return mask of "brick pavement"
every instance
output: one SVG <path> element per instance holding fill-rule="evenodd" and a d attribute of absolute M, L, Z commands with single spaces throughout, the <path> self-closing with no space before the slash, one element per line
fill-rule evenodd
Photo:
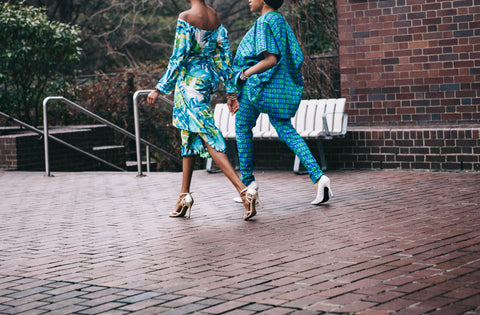
<path fill-rule="evenodd" d="M 297 314 L 356 313 L 365 315 L 402 314 L 480 314 L 480 173 L 457 173 L 386 171 L 329 171 L 335 197 L 323 206 L 310 206 L 314 193 L 307 176 L 297 176 L 290 172 L 256 172 L 264 207 L 251 222 L 242 221 L 242 207 L 230 201 L 236 194 L 224 175 L 195 171 L 193 185 L 195 202 L 191 219 L 168 218 L 181 180 L 181 173 L 153 173 L 144 178 L 137 178 L 134 173 L 56 173 L 54 178 L 47 178 L 42 173 L 0 172 L 0 314 L 7 314 L 128 314 Z"/>

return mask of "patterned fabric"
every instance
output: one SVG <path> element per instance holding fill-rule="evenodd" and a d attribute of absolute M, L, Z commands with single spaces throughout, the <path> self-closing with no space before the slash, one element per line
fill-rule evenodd
<path fill-rule="evenodd" d="M 241 71 L 254 65 L 264 58 L 262 53 L 266 51 L 278 55 L 280 59 L 276 66 L 262 73 L 250 76 L 247 81 L 240 89 L 239 102 L 243 103 L 245 99 L 255 104 L 259 111 L 274 117 L 285 118 L 290 118 L 294 116 L 300 103 L 303 89 L 303 79 L 300 71 L 303 61 L 303 55 L 293 32 L 283 16 L 276 12 L 272 12 L 263 15 L 256 21 L 254 26 L 250 29 L 240 43 L 233 65 L 237 80 Z"/>
<path fill-rule="evenodd" d="M 255 179 L 253 175 L 253 160 L 254 156 L 253 145 L 253 137 L 252 130 L 260 113 L 254 104 L 247 102 L 242 104 L 236 114 L 236 126 L 237 144 L 241 174 L 241 179 L 244 184 L 248 186 Z M 280 140 L 288 146 L 300 160 L 308 172 L 313 183 L 316 183 L 324 173 L 323 172 L 303 139 L 294 128 L 289 118 L 285 119 L 281 118 L 273 117 L 269 115 L 270 122 L 277 132 Z"/>
<path fill-rule="evenodd" d="M 217 91 L 220 80 L 224 83 L 227 94 L 237 92 L 234 75 L 231 65 L 232 59 L 229 44 L 227 30 L 222 26 L 215 30 L 202 30 L 197 28 L 185 21 L 178 18 L 173 52 L 166 71 L 155 87 L 162 93 L 169 94 L 174 90 L 173 126 L 199 135 L 187 137 L 182 135 L 182 155 L 200 155 L 205 158 L 209 156 L 205 147 L 198 142 L 202 135 L 210 135 L 206 138 L 213 143 L 207 142 L 217 151 L 225 153 L 226 147 L 221 132 L 215 127 L 212 109 L 210 105 L 211 95 Z M 183 139 L 191 139 L 184 143 Z M 195 144 L 191 148 L 188 144 Z"/>
<path fill-rule="evenodd" d="M 204 145 L 203 141 L 204 142 L 208 143 L 218 151 L 221 152 L 226 153 L 226 146 L 225 141 L 221 133 L 209 132 L 211 133 L 196 133 L 185 130 L 181 130 L 181 137 L 182 143 L 181 150 L 182 156 L 199 155 L 204 158 L 208 158 L 210 156 Z"/>

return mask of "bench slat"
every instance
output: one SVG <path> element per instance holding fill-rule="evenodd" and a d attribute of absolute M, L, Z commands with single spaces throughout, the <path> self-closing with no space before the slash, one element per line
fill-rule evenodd
<path fill-rule="evenodd" d="M 340 134 L 342 131 L 343 119 L 343 115 L 345 108 L 345 99 L 337 99 L 336 102 L 335 112 L 335 116 L 333 118 L 333 124 L 331 130 L 332 134 Z"/>

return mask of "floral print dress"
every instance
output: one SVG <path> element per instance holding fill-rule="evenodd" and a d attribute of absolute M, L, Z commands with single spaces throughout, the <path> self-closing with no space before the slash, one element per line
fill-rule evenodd
<path fill-rule="evenodd" d="M 178 18 L 173 52 L 166 71 L 157 84 L 156 89 L 163 93 L 170 94 L 175 89 L 174 98 L 173 119 L 174 126 L 182 130 L 182 156 L 191 155 L 199 155 L 203 157 L 209 157 L 208 152 L 203 144 L 202 140 L 206 142 L 216 150 L 225 153 L 226 149 L 225 141 L 221 133 L 215 125 L 213 114 L 210 103 L 212 94 L 216 92 L 220 82 L 223 81 L 227 93 L 237 92 L 233 71 L 231 67 L 232 59 L 229 44 L 227 30 L 221 25 L 215 30 L 203 30 L 195 27 L 182 19 Z"/>

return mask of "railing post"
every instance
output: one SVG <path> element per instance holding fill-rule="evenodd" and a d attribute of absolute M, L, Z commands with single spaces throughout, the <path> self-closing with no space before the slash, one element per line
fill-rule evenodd
<path fill-rule="evenodd" d="M 49 138 L 48 128 L 47 109 L 47 105 L 50 100 L 62 100 L 65 98 L 61 97 L 48 97 L 44 99 L 43 106 L 43 124 L 44 140 L 45 162 L 45 172 L 47 177 L 52 177 L 50 173 L 49 156 L 48 138 Z"/>
<path fill-rule="evenodd" d="M 136 146 L 137 160 L 138 176 L 145 176 L 142 173 L 141 160 L 140 141 L 141 143 L 140 136 L 140 129 L 138 109 L 138 96 L 143 95 L 149 94 L 153 90 L 140 90 L 135 93 L 133 97 L 134 101 L 134 114 L 135 130 Z M 162 96 L 159 96 L 159 99 L 165 103 L 173 107 L 174 103 L 170 100 Z M 180 160 L 169 153 L 163 152 L 177 161 L 181 166 L 181 160 Z M 148 159 L 147 164 L 148 168 L 149 161 Z M 146 155 L 149 155 L 148 151 Z"/>
<path fill-rule="evenodd" d="M 136 92 L 135 93 L 133 97 L 134 102 L 133 106 L 134 112 L 135 137 L 136 141 L 136 145 L 137 167 L 137 171 L 138 169 L 137 177 L 141 177 L 145 175 L 142 174 L 142 167 L 141 162 L 142 164 L 141 155 L 140 134 L 139 114 L 138 113 L 138 97 L 141 95 L 149 94 L 152 90 L 140 90 Z"/>
<path fill-rule="evenodd" d="M 147 173 L 150 173 L 150 146 L 147 145 L 146 148 L 146 163 Z"/>
<path fill-rule="evenodd" d="M 45 174 L 48 178 L 50 175 L 49 158 L 48 137 L 49 137 L 48 132 L 47 110 L 47 106 L 48 98 L 46 98 L 43 103 L 43 129 L 44 135 L 43 133 L 44 140 L 44 144 L 45 164 Z"/>

